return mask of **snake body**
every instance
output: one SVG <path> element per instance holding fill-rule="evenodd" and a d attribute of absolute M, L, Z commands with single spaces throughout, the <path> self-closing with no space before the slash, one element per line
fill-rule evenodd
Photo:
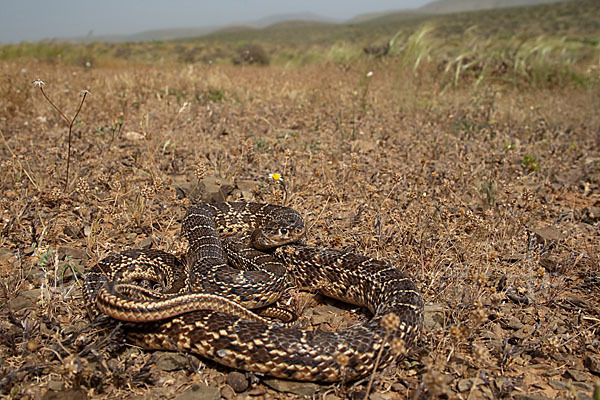
<path fill-rule="evenodd" d="M 105 258 L 87 274 L 83 293 L 93 313 L 103 312 L 115 318 L 129 322 L 125 327 L 129 340 L 145 348 L 191 351 L 230 367 L 287 379 L 329 382 L 354 379 L 367 375 L 377 366 L 387 366 L 397 355 L 392 345 L 399 342 L 410 347 L 422 325 L 423 300 L 415 284 L 390 263 L 350 252 L 308 246 L 298 242 L 305 230 L 302 220 L 296 211 L 283 207 L 250 203 L 224 203 L 216 205 L 202 203 L 190 209 L 183 222 L 183 233 L 191 244 L 185 261 L 158 250 L 130 250 Z M 370 320 L 337 332 L 314 331 L 267 320 L 248 308 L 269 306 L 289 282 L 302 289 L 318 291 L 327 296 L 368 308 L 373 315 Z M 243 233 L 249 244 L 241 240 L 228 238 Z"/>

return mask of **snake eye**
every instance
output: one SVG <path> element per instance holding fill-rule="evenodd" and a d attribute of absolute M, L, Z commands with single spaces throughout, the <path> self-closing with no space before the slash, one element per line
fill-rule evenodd
<path fill-rule="evenodd" d="M 279 232 L 281 233 L 279 234 L 286 235 L 288 232 L 289 231 L 285 228 L 280 228 Z"/>

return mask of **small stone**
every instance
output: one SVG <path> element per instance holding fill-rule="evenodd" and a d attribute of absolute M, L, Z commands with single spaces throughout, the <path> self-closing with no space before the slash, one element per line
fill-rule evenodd
<path fill-rule="evenodd" d="M 48 383 L 48 387 L 49 391 L 53 391 L 57 392 L 63 390 L 64 388 L 64 382 L 55 380 L 50 380 Z"/>
<path fill-rule="evenodd" d="M 249 386 L 248 380 L 245 375 L 241 373 L 236 371 L 232 371 L 227 375 L 226 382 L 236 393 L 240 393 L 246 391 Z"/>
<path fill-rule="evenodd" d="M 594 388 L 591 384 L 583 382 L 573 382 L 572 385 L 575 389 L 584 391 L 588 393 L 591 393 L 594 389 Z"/>
<path fill-rule="evenodd" d="M 301 382 L 289 381 L 277 379 L 267 379 L 262 382 L 266 385 L 279 392 L 292 393 L 301 396 L 311 397 L 315 396 L 318 391 L 321 390 L 321 386 L 314 383 L 306 382 Z"/>
<path fill-rule="evenodd" d="M 225 399 L 226 400 L 233 400 L 236 395 L 234 390 L 229 386 L 224 386 L 221 390 L 221 397 Z"/>
<path fill-rule="evenodd" d="M 185 368 L 188 364 L 187 358 L 183 355 L 177 353 L 165 352 L 158 352 L 156 366 L 159 370 L 166 371 L 170 371 L 181 370 Z"/>
<path fill-rule="evenodd" d="M 198 188 L 201 193 L 201 200 L 211 203 L 218 202 L 222 202 L 226 200 L 228 195 L 232 193 L 234 189 L 233 185 L 225 181 L 221 178 L 214 176 L 207 176 L 198 182 Z"/>
<path fill-rule="evenodd" d="M 473 378 L 466 378 L 468 379 L 463 379 L 459 380 L 457 384 L 457 388 L 459 392 L 464 392 L 468 391 L 472 388 L 474 380 Z"/>
<path fill-rule="evenodd" d="M 259 182 L 254 180 L 237 180 L 236 184 L 236 188 L 240 190 L 242 193 L 247 192 L 251 192 L 257 188 L 258 188 Z"/>
<path fill-rule="evenodd" d="M 558 271 L 560 267 L 560 263 L 557 257 L 547 255 L 547 256 L 542 257 L 540 260 L 540 264 L 546 271 L 551 272 L 556 272 Z"/>
<path fill-rule="evenodd" d="M 153 237 L 147 237 L 140 240 L 140 241 L 136 243 L 134 247 L 138 249 L 147 249 L 151 248 L 153 243 L 152 238 Z"/>
<path fill-rule="evenodd" d="M 265 394 L 266 392 L 266 391 L 263 387 L 257 386 L 248 391 L 246 394 L 247 394 L 250 396 L 261 396 Z"/>
<path fill-rule="evenodd" d="M 562 232 L 556 228 L 552 226 L 545 226 L 547 227 L 534 228 L 532 230 L 539 242 L 542 243 L 551 244 L 549 243 L 560 241 L 564 236 Z"/>
<path fill-rule="evenodd" d="M 600 361 L 596 358 L 589 355 L 584 359 L 584 366 L 592 373 L 596 375 L 600 375 Z"/>
<path fill-rule="evenodd" d="M 588 374 L 584 372 L 572 369 L 568 369 L 565 373 L 565 376 L 570 378 L 577 382 L 584 382 L 590 380 L 590 378 Z"/>
<path fill-rule="evenodd" d="M 357 390 L 350 392 L 348 397 L 352 400 L 364 400 L 366 397 L 366 392 L 363 390 Z"/>
<path fill-rule="evenodd" d="M 515 400 L 553 400 L 549 398 L 541 395 L 529 394 L 517 394 L 512 398 Z"/>
<path fill-rule="evenodd" d="M 548 382 L 549 386 L 556 390 L 568 390 L 569 388 L 569 384 L 563 381 L 550 379 Z"/>
<path fill-rule="evenodd" d="M 11 301 L 12 310 L 17 311 L 27 308 L 31 308 L 35 306 L 37 302 L 41 295 L 41 288 L 36 288 L 34 289 L 20 292 L 18 296 Z"/>
<path fill-rule="evenodd" d="M 592 224 L 600 220 L 600 207 L 592 206 L 588 207 L 587 207 L 582 210 L 583 221 L 587 223 Z"/>
<path fill-rule="evenodd" d="M 63 230 L 64 234 L 68 236 L 73 239 L 83 238 L 84 236 L 84 231 L 83 227 L 76 225 L 66 225 Z"/>
<path fill-rule="evenodd" d="M 434 304 L 430 305 L 425 305 L 424 310 L 424 314 L 423 327 L 424 331 L 428 331 L 429 332 L 438 330 L 443 328 L 444 324 L 445 314 L 445 310 L 443 304 Z"/>
<path fill-rule="evenodd" d="M 87 253 L 85 249 L 75 248 L 63 246 L 58 248 L 58 256 L 61 261 L 68 257 L 74 260 L 87 260 Z"/>
<path fill-rule="evenodd" d="M 56 391 L 52 390 L 48 390 L 42 398 L 42 400 L 84 400 L 88 398 L 87 394 L 85 390 L 78 388 L 80 389 L 72 389 Z"/>
<path fill-rule="evenodd" d="M 551 377 L 555 376 L 560 375 L 561 372 L 558 370 L 556 369 L 552 369 L 554 370 L 549 370 L 544 372 L 544 375 L 547 377 Z"/>
<path fill-rule="evenodd" d="M 124 133 L 123 133 L 122 137 L 125 139 L 132 141 L 137 141 L 141 140 L 145 138 L 145 135 L 141 133 L 133 131 L 128 131 Z"/>
<path fill-rule="evenodd" d="M 382 393 L 380 392 L 374 392 L 369 395 L 369 400 L 394 400 L 399 398 L 397 393 L 389 392 Z"/>
<path fill-rule="evenodd" d="M 205 400 L 219 400 L 221 397 L 221 391 L 216 387 L 209 386 L 202 384 L 194 384 L 187 390 L 174 398 L 177 400 L 196 400 L 200 399 Z"/>
<path fill-rule="evenodd" d="M 3 248 L 5 247 L 1 248 L 0 249 L 0 261 L 8 260 L 9 259 L 14 255 L 13 251 L 8 248 Z"/>
<path fill-rule="evenodd" d="M 519 293 L 518 290 L 513 289 L 509 289 L 506 293 L 507 298 L 514 302 L 515 303 L 521 305 L 528 305 L 532 302 L 530 298 L 526 295 L 522 294 Z"/>

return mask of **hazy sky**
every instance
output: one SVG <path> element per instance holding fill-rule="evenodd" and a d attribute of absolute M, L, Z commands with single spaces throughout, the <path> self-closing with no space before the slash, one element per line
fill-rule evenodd
<path fill-rule="evenodd" d="M 302 12 L 311 12 L 325 16 L 341 19 L 347 19 L 362 13 L 391 10 L 415 8 L 432 0 L 305 0 L 299 1 L 277 0 L 216 0 L 208 1 L 176 0 L 0 0 L 0 43 L 17 43 L 21 41 L 35 41 L 45 38 L 83 36 L 92 30 L 94 35 L 134 33 L 151 29 L 186 27 L 220 26 L 236 22 L 255 20 L 269 15 Z"/>

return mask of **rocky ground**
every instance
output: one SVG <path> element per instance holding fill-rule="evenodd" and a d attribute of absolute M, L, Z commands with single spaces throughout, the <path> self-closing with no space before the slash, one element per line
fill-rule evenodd
<path fill-rule="evenodd" d="M 477 399 L 590 399 L 600 379 L 600 124 L 598 91 L 573 88 L 538 89 L 500 85 L 440 91 L 432 75 L 407 75 L 389 59 L 351 67 L 328 66 L 292 68 L 165 66 L 86 70 L 58 65 L 13 62 L 0 64 L 4 80 L 0 85 L 1 173 L 0 226 L 0 395 L 12 398 L 131 398 L 224 399 L 364 398 L 368 381 L 329 385 L 289 382 L 231 370 L 190 354 L 145 351 L 127 344 L 117 325 L 104 319 L 89 321 L 81 293 L 81 278 L 92 265 L 110 253 L 129 248 L 157 248 L 181 254 L 185 251 L 179 225 L 187 207 L 196 200 L 246 200 L 289 205 L 304 214 L 309 229 L 307 241 L 315 245 L 349 249 L 393 262 L 417 282 L 427 303 L 424 330 L 416 345 L 397 365 L 377 373 L 369 399 L 438 398 Z M 311 329 L 339 329 L 364 316 L 359 310 L 310 294 L 302 294 L 303 323 Z M 69 182 L 65 190 L 68 126 L 32 83 L 37 77 L 45 81 L 44 90 L 69 119 L 77 111 L 83 89 L 90 90 L 73 129 Z M 283 179 L 274 182 L 271 173 L 279 173 Z"/>

